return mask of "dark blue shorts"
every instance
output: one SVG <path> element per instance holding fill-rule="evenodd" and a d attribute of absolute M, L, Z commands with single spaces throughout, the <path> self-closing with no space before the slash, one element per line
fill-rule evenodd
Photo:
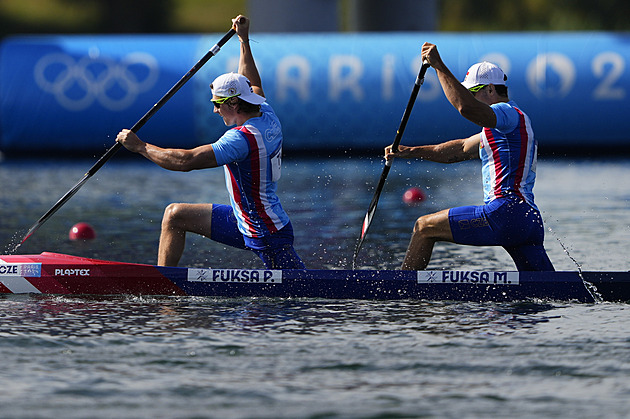
<path fill-rule="evenodd" d="M 554 270 L 543 246 L 544 236 L 544 230 L 542 218 L 539 212 L 524 201 L 516 197 L 496 199 L 485 205 L 457 207 L 449 210 L 449 220 L 453 237 L 455 243 L 461 244 L 483 246 L 501 246 L 505 248 L 513 259 L 518 270 Z"/>
<path fill-rule="evenodd" d="M 290 222 L 280 230 L 275 233 L 265 237 L 257 238 L 245 237 L 238 229 L 237 221 L 231 206 L 227 205 L 213 204 L 212 210 L 211 231 L 211 239 L 218 242 L 235 248 L 251 250 L 259 256 L 265 265 L 267 269 L 305 269 L 305 265 L 295 251 L 293 247 L 294 236 L 292 226 Z"/>

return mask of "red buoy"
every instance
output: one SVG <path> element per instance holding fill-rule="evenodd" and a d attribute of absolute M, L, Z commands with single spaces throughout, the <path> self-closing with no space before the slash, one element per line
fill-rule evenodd
<path fill-rule="evenodd" d="M 69 233 L 69 239 L 74 241 L 75 240 L 90 240 L 95 239 L 96 235 L 95 231 L 92 226 L 87 223 L 83 222 L 79 222 L 72 227 Z"/>
<path fill-rule="evenodd" d="M 416 204 L 421 202 L 425 199 L 425 195 L 423 191 L 419 188 L 417 187 L 410 187 L 403 195 L 403 201 L 407 204 Z"/>

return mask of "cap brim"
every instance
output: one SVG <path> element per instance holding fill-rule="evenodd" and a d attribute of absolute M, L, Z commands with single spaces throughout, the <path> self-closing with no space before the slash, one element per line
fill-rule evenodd
<path fill-rule="evenodd" d="M 240 98 L 241 99 L 245 101 L 254 105 L 259 105 L 265 102 L 265 97 L 263 97 L 254 93 L 250 93 L 246 95 L 241 95 Z"/>

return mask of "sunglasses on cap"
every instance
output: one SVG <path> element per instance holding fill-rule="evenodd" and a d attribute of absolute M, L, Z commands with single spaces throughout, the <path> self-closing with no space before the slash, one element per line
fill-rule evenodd
<path fill-rule="evenodd" d="M 211 101 L 217 109 L 221 107 L 220 106 L 228 100 L 234 97 L 240 96 L 240 93 L 238 94 L 226 97 L 220 98 L 221 99 L 211 100 Z"/>
<path fill-rule="evenodd" d="M 482 89 L 486 86 L 487 86 L 486 84 L 482 84 L 480 85 L 474 86 L 468 89 L 471 93 L 475 94 L 476 93 Z"/>

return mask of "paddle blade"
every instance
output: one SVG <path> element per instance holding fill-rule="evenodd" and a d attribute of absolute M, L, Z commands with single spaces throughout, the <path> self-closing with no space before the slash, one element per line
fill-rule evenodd
<path fill-rule="evenodd" d="M 362 226 L 361 231 L 361 235 L 360 239 L 362 240 L 365 236 L 366 235 L 374 213 L 372 212 L 368 212 L 365 217 Z"/>
<path fill-rule="evenodd" d="M 373 211 L 366 213 L 361 229 L 361 233 L 354 252 L 352 264 L 352 270 L 356 269 L 356 260 L 359 252 L 362 246 L 364 239 L 366 235 L 372 220 L 376 208 L 375 206 Z"/>

